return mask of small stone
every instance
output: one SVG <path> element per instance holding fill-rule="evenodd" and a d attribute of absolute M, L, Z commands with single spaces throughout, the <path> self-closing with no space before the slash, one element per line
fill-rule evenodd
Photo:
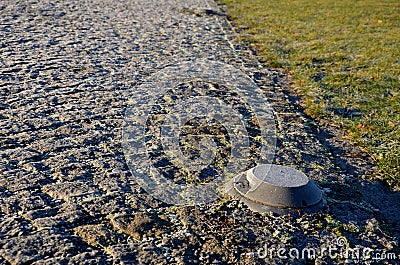
<path fill-rule="evenodd" d="M 111 220 L 111 224 L 116 228 L 138 240 L 140 240 L 146 237 L 158 237 L 167 231 L 171 224 L 167 216 L 163 214 L 159 215 L 155 213 L 146 213 L 142 212 L 132 215 L 128 215 L 115 217 Z"/>

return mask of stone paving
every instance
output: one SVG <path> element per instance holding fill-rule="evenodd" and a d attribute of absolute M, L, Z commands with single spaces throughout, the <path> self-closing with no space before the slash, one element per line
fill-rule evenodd
<path fill-rule="evenodd" d="M 239 42 L 222 9 L 213 2 L 196 0 L 130 1 L 109 0 L 13 1 L 0 1 L 0 264 L 170 264 L 314 264 L 314 259 L 256 255 L 259 248 L 313 247 L 319 250 L 345 239 L 348 247 L 372 248 L 398 254 L 400 196 L 379 183 L 363 180 L 361 176 L 374 170 L 373 161 L 364 153 L 349 142 L 340 130 L 323 121 L 313 121 L 302 113 L 298 97 L 285 91 L 290 81 L 281 71 L 264 68 L 245 44 Z M 329 206 L 324 212 L 311 216 L 276 216 L 253 213 L 243 204 L 227 197 L 206 205 L 196 206 L 173 206 L 154 199 L 135 182 L 125 161 L 121 138 L 125 112 L 129 99 L 137 87 L 153 74 L 170 65 L 201 58 L 224 62 L 243 71 L 258 84 L 275 113 L 277 132 L 277 149 L 274 163 L 292 166 L 304 172 L 325 190 Z M 333 264 L 346 259 L 339 255 L 335 258 L 327 256 L 318 257 L 315 262 L 319 264 Z M 389 263 L 396 264 L 396 260 L 384 259 Z"/>

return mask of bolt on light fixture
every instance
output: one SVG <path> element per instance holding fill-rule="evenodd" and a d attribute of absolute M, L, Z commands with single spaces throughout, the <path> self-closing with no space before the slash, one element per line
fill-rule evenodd
<path fill-rule="evenodd" d="M 230 195 L 241 200 L 252 210 L 258 212 L 273 212 L 279 214 L 285 214 L 299 212 L 303 212 L 311 214 L 320 210 L 326 206 L 326 202 L 323 191 L 303 173 L 290 167 L 271 164 L 263 164 L 252 168 L 238 175 L 225 184 L 225 191 Z"/>

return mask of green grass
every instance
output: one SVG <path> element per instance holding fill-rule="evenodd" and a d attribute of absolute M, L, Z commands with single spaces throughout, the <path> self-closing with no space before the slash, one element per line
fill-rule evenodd
<path fill-rule="evenodd" d="M 400 17 L 400 2 L 396 0 L 237 0 L 220 0 L 225 4 L 231 19 L 240 30 L 240 36 L 256 50 L 267 66 L 283 68 L 291 75 L 293 83 L 291 87 L 292 91 L 302 96 L 306 113 L 315 118 L 322 118 L 342 127 L 352 139 L 370 153 L 380 169 L 372 175 L 376 178 L 381 179 L 392 185 L 398 185 L 400 181 Z"/>

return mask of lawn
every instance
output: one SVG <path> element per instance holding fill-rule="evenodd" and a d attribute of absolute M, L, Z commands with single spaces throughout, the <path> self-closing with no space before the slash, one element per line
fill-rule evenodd
<path fill-rule="evenodd" d="M 292 77 L 291 91 L 301 96 L 307 114 L 314 118 L 329 121 L 345 130 L 351 139 L 371 154 L 380 169 L 371 176 L 384 181 L 393 186 L 400 185 L 400 25 L 400 0 L 394 0 L 266 0 L 220 0 L 227 10 L 230 18 L 239 30 L 240 38 L 249 43 L 258 54 L 267 67 L 282 68 Z"/>

